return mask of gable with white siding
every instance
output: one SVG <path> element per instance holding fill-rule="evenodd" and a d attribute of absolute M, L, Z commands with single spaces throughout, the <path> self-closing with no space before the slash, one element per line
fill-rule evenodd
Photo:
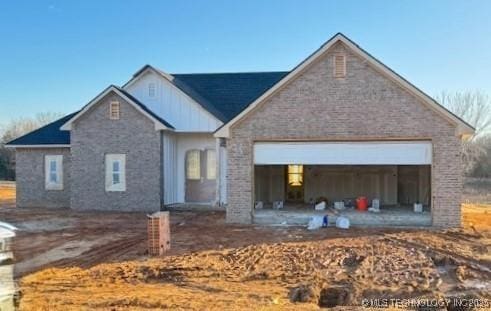
<path fill-rule="evenodd" d="M 150 70 L 146 70 L 148 71 L 142 75 L 131 83 L 125 86 L 126 91 L 138 99 L 157 115 L 162 117 L 175 127 L 176 132 L 213 132 L 223 123 L 186 94 L 162 76 Z"/>

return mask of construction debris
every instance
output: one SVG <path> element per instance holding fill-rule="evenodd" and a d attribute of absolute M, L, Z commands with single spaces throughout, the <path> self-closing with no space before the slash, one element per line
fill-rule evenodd
<path fill-rule="evenodd" d="M 369 212 L 373 212 L 377 213 L 380 212 L 380 200 L 378 199 L 373 199 L 372 202 L 372 206 L 369 208 L 368 209 Z"/>
<path fill-rule="evenodd" d="M 415 203 L 414 206 L 414 212 L 419 213 L 423 212 L 423 204 L 419 203 Z"/>
<path fill-rule="evenodd" d="M 345 209 L 345 205 L 343 201 L 338 201 L 340 202 L 334 202 L 334 209 L 339 210 L 343 210 Z"/>
<path fill-rule="evenodd" d="M 325 210 L 326 208 L 326 202 L 324 201 L 321 202 L 315 205 L 315 210 Z"/>
<path fill-rule="evenodd" d="M 374 199 L 373 198 L 371 207 L 375 210 L 379 210 L 380 208 L 380 200 L 378 199 Z"/>
<path fill-rule="evenodd" d="M 341 216 L 339 216 L 336 220 L 336 227 L 338 228 L 345 229 L 349 229 L 350 225 L 350 222 L 348 218 Z"/>
<path fill-rule="evenodd" d="M 274 201 L 273 204 L 273 209 L 283 209 L 284 205 L 284 202 L 282 201 Z"/>
<path fill-rule="evenodd" d="M 323 225 L 324 217 L 322 216 L 313 216 L 309 222 L 307 228 L 309 230 L 315 230 L 321 228 Z"/>

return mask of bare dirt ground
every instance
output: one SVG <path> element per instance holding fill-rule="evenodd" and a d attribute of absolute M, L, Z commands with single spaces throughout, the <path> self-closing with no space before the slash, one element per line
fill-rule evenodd
<path fill-rule="evenodd" d="M 26 209 L 15 208 L 14 187 L 0 183 L 0 220 L 13 223 L 21 228 L 15 241 L 16 271 L 20 291 L 19 308 L 23 310 L 51 310 L 192 309 L 196 310 L 215 309 L 309 310 L 324 307 L 353 310 L 360 307 L 363 298 L 433 298 L 462 296 L 491 299 L 491 204 L 464 204 L 463 209 L 463 228 L 450 230 L 408 229 L 377 229 L 353 228 L 345 231 L 334 228 L 323 229 L 311 232 L 299 227 L 274 227 L 225 225 L 223 212 L 171 212 L 172 250 L 163 258 L 151 258 L 146 255 L 146 215 L 141 213 L 78 213 L 68 210 Z"/>

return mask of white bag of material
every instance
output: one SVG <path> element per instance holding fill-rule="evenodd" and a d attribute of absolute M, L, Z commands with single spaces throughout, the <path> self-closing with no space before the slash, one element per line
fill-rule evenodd
<path fill-rule="evenodd" d="M 368 208 L 368 211 L 371 212 L 379 213 L 380 211 L 380 200 L 378 199 L 373 199 L 372 202 L 372 204 L 370 208 Z"/>
<path fill-rule="evenodd" d="M 321 202 L 315 205 L 315 210 L 325 210 L 326 206 L 326 202 L 324 201 Z"/>
<path fill-rule="evenodd" d="M 380 200 L 378 199 L 373 199 L 372 201 L 372 205 L 371 207 L 375 210 L 379 210 L 380 208 Z"/>
<path fill-rule="evenodd" d="M 321 228 L 323 223 L 323 216 L 313 216 L 309 222 L 307 228 L 309 230 L 315 230 Z"/>
<path fill-rule="evenodd" d="M 334 202 L 334 208 L 337 210 L 344 210 L 345 208 L 344 202 L 342 201 L 338 201 L 340 202 Z"/>
<path fill-rule="evenodd" d="M 423 211 L 423 205 L 420 203 L 415 203 L 414 206 L 414 212 L 418 213 L 422 213 Z"/>
<path fill-rule="evenodd" d="M 339 228 L 344 229 L 348 229 L 350 226 L 350 222 L 348 218 L 341 216 L 337 218 L 336 223 L 336 227 Z"/>
<path fill-rule="evenodd" d="M 263 203 L 262 201 L 258 201 L 257 203 L 256 201 L 255 208 L 256 209 L 263 209 Z"/>
<path fill-rule="evenodd" d="M 283 209 L 283 201 L 274 201 L 273 204 L 273 209 Z"/>

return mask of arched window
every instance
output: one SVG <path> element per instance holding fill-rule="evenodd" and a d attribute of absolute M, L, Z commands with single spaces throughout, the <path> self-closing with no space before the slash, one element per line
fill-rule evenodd
<path fill-rule="evenodd" d="M 201 151 L 199 150 L 189 150 L 186 155 L 186 178 L 192 180 L 199 180 L 201 177 Z"/>

